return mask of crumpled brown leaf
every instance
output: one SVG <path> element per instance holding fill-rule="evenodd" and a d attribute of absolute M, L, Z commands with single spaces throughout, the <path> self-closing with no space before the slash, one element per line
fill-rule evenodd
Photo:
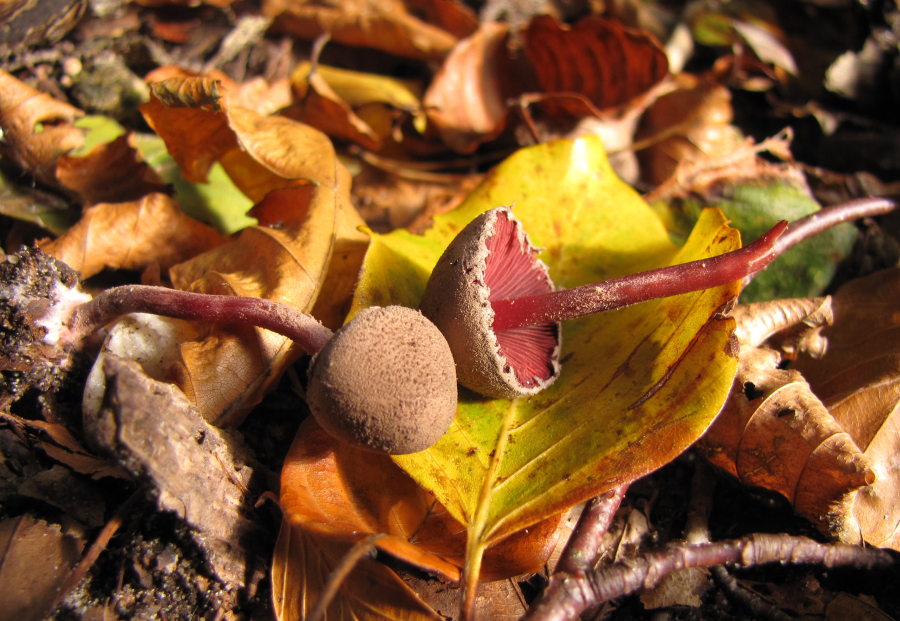
<path fill-rule="evenodd" d="M 900 449 L 900 331 L 898 324 L 900 310 L 900 269 L 889 269 L 846 284 L 834 296 L 834 324 L 822 330 L 822 335 L 828 342 L 826 353 L 817 359 L 803 353 L 794 367 L 805 377 L 839 424 L 853 439 L 871 463 L 876 479 L 856 495 L 853 513 L 864 540 L 872 545 L 900 550 L 900 476 L 896 465 Z"/>
<path fill-rule="evenodd" d="M 811 390 L 799 370 L 778 368 L 783 356 L 780 352 L 760 345 L 772 336 L 787 329 L 785 352 L 804 350 L 821 354 L 824 345 L 818 331 L 832 320 L 831 298 L 780 301 L 741 306 L 734 311 L 738 324 L 736 334 L 741 346 L 740 363 L 732 392 L 723 410 L 698 445 L 709 460 L 746 483 L 777 491 L 791 501 L 796 511 L 810 520 L 823 532 L 848 543 L 860 543 L 862 534 L 853 513 L 858 490 L 876 481 L 872 461 L 860 451 L 850 434 L 842 428 Z"/>
<path fill-rule="evenodd" d="M 85 210 L 82 219 L 56 240 L 40 244 L 43 250 L 81 273 L 83 278 L 88 278 L 106 268 L 140 270 L 156 262 L 163 271 L 223 243 L 227 239 L 214 229 L 191 218 L 182 212 L 174 200 L 163 194 L 155 193 L 133 202 L 96 205 Z"/>
<path fill-rule="evenodd" d="M 331 568 L 352 545 L 374 535 L 381 535 L 372 542 L 380 550 L 449 581 L 458 581 L 466 544 L 465 529 L 430 495 L 399 469 L 388 456 L 370 453 L 336 441 L 310 417 L 301 426 L 282 471 L 281 503 L 285 518 L 273 566 L 273 583 L 276 605 L 282 620 L 299 618 L 297 609 L 308 611 L 318 598 L 323 586 L 321 578 L 329 573 L 322 566 Z M 483 572 L 488 581 L 540 570 L 555 546 L 565 516 L 554 516 L 489 548 L 485 554 Z M 349 607 L 355 609 L 353 601 L 365 582 L 352 574 L 332 608 Z M 362 570 L 362 574 L 376 574 L 380 582 L 388 585 L 400 580 L 386 567 L 368 564 Z M 301 567 L 308 568 L 304 580 L 298 584 L 288 582 L 284 577 L 302 573 Z M 412 606 L 412 600 L 401 599 L 395 605 Z"/>
<path fill-rule="evenodd" d="M 423 21 L 414 16 L 400 0 L 264 0 L 262 8 L 263 15 L 274 18 L 273 30 L 287 33 L 302 39 L 313 40 L 326 33 L 336 42 L 351 46 L 376 48 L 399 56 L 429 60 L 440 60 L 448 54 L 457 41 L 457 37 L 440 27 Z M 459 30 L 460 19 L 450 18 L 442 13 L 464 11 L 460 4 L 454 7 L 447 2 L 440 11 L 432 13 L 434 17 L 442 18 Z"/>
<path fill-rule="evenodd" d="M 442 139 L 448 146 L 461 153 L 473 152 L 479 144 L 495 137 L 502 131 L 507 111 L 506 98 L 501 88 L 502 73 L 506 64 L 506 49 L 507 29 L 504 24 L 495 22 L 484 22 L 474 34 L 458 43 L 447 58 L 429 86 L 423 101 L 429 119 L 437 127 Z"/>
<path fill-rule="evenodd" d="M 83 144 L 84 138 L 81 130 L 72 125 L 73 121 L 84 114 L 81 110 L 39 92 L 15 78 L 7 72 L 0 70 L 0 129 L 3 133 L 3 139 L 0 143 L 0 153 L 14 161 L 21 168 L 42 182 L 57 187 L 56 172 L 57 162 L 60 156 Z"/>

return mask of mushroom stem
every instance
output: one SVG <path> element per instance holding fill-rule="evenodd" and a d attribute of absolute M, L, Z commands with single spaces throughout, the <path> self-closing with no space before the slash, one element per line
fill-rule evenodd
<path fill-rule="evenodd" d="M 580 287 L 533 296 L 527 296 L 490 301 L 494 316 L 492 329 L 496 332 L 572 319 L 600 312 L 623 308 L 642 302 L 720 286 L 743 278 L 762 269 L 777 257 L 776 241 L 789 225 L 782 220 L 756 241 L 744 248 L 715 257 L 657 269 Z"/>
<path fill-rule="evenodd" d="M 74 308 L 65 323 L 68 332 L 61 336 L 62 340 L 77 347 L 89 334 L 123 315 L 134 312 L 150 313 L 173 318 L 202 321 L 210 323 L 251 325 L 269 330 L 290 338 L 310 354 L 316 354 L 334 334 L 314 318 L 283 303 L 257 298 L 205 294 L 181 291 L 159 287 L 134 285 L 118 287 L 104 291 L 91 300 Z"/>

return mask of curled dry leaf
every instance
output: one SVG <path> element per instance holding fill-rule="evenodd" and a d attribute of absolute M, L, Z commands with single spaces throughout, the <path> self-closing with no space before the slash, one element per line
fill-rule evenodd
<path fill-rule="evenodd" d="M 826 353 L 818 358 L 802 354 L 796 365 L 840 425 L 852 438 L 872 464 L 875 480 L 857 493 L 852 511 L 864 540 L 872 545 L 900 550 L 900 477 L 896 466 L 900 448 L 900 336 L 897 301 L 900 297 L 900 270 L 890 269 L 848 283 L 834 295 L 834 324 L 821 332 L 828 342 Z"/>
<path fill-rule="evenodd" d="M 185 215 L 174 201 L 164 194 L 154 193 L 134 202 L 97 205 L 86 210 L 81 220 L 60 237 L 41 246 L 44 251 L 80 272 L 83 279 L 92 276 L 105 268 L 141 270 L 156 262 L 164 270 L 224 243 L 226 238 L 212 228 Z"/>
<path fill-rule="evenodd" d="M 682 161 L 695 162 L 701 159 L 713 159 L 731 151 L 740 144 L 741 138 L 737 129 L 730 125 L 733 117 L 730 91 L 720 84 L 694 75 L 683 73 L 675 77 L 676 90 L 659 98 L 646 112 L 642 118 L 636 142 L 649 142 L 646 148 L 639 152 L 643 178 L 653 186 L 658 186 L 670 178 Z"/>
<path fill-rule="evenodd" d="M 458 581 L 466 543 L 465 530 L 436 500 L 399 469 L 389 457 L 360 450 L 335 440 L 310 417 L 302 425 L 286 459 L 281 481 L 281 504 L 285 517 L 273 565 L 273 585 L 277 610 L 282 621 L 299 618 L 315 604 L 323 589 L 323 579 L 352 546 L 374 535 L 373 544 L 380 550 L 447 581 Z M 487 550 L 484 561 L 486 579 L 496 580 L 539 570 L 555 547 L 563 517 L 558 514 L 526 531 L 517 533 Z M 369 562 L 351 574 L 329 612 L 345 607 L 358 610 L 356 600 L 367 594 L 365 576 L 377 576 L 377 582 L 401 596 L 392 605 L 417 610 L 421 602 L 411 599 L 395 574 L 384 566 Z M 284 578 L 304 574 L 303 581 Z M 381 595 L 371 601 L 382 602 Z"/>
<path fill-rule="evenodd" d="M 306 0 L 265 0 L 262 7 L 263 15 L 274 19 L 273 30 L 287 33 L 302 39 L 313 40 L 324 34 L 329 34 L 332 40 L 347 45 L 379 49 L 399 56 L 429 60 L 440 60 L 448 54 L 457 41 L 457 37 L 442 29 L 414 17 L 400 0 L 329 0 L 317 2 Z"/>
<path fill-rule="evenodd" d="M 71 124 L 76 117 L 83 116 L 83 112 L 36 90 L 18 80 L 8 73 L 0 69 L 0 129 L 4 135 L 0 145 L 0 153 L 9 158 L 25 171 L 44 183 L 54 186 L 58 185 L 56 178 L 57 162 L 60 156 L 83 144 L 83 132 Z"/>
<path fill-rule="evenodd" d="M 860 543 L 860 531 L 853 516 L 853 506 L 858 490 L 876 480 L 871 461 L 860 451 L 850 434 L 842 428 L 812 391 L 799 371 L 778 368 L 782 358 L 779 351 L 760 345 L 769 337 L 785 330 L 794 331 L 788 351 L 804 348 L 819 352 L 823 349 L 817 332 L 832 320 L 830 298 L 779 301 L 738 307 L 735 313 L 739 327 L 736 332 L 741 344 L 740 365 L 729 400 L 699 445 L 711 462 L 749 484 L 777 491 L 791 501 L 796 511 L 813 522 L 821 531 L 849 543 Z"/>
<path fill-rule="evenodd" d="M 504 24 L 493 22 L 483 22 L 475 34 L 459 42 L 447 58 L 426 92 L 423 102 L 429 119 L 437 128 L 444 142 L 458 152 L 467 153 L 474 151 L 480 143 L 490 140 L 502 131 L 507 109 L 505 98 L 501 88 L 501 80 L 506 58 L 505 48 L 507 29 Z"/>
<path fill-rule="evenodd" d="M 119 137 L 111 142 L 99 145 L 86 155 L 79 157 L 63 154 L 59 159 L 56 173 L 60 183 L 65 187 L 77 193 L 83 205 L 87 206 L 100 203 L 123 202 L 137 200 L 150 193 L 166 191 L 164 182 L 142 158 L 134 143 L 133 135 Z"/>
<path fill-rule="evenodd" d="M 210 105 L 215 112 L 219 110 L 219 101 L 223 95 L 220 89 L 221 80 L 211 77 L 172 77 L 156 82 L 152 82 L 150 86 L 151 92 L 166 106 L 175 108 L 182 107 L 194 108 Z"/>
<path fill-rule="evenodd" d="M 535 73 L 546 107 L 554 94 L 567 95 L 554 102 L 558 109 L 577 116 L 585 116 L 591 106 L 600 111 L 612 111 L 622 107 L 649 91 L 663 80 L 668 73 L 668 62 L 664 51 L 654 37 L 647 32 L 626 28 L 619 22 L 594 16 L 585 17 L 570 28 L 549 16 L 534 16 L 526 32 L 525 53 Z M 590 107 L 572 98 L 572 94 L 580 95 L 589 102 Z"/>

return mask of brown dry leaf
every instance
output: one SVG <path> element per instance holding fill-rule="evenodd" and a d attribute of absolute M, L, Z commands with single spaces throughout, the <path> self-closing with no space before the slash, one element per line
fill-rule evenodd
<path fill-rule="evenodd" d="M 58 525 L 50 525 L 26 515 L 0 521 L 0 591 L 3 595 L 3 604 L 0 608 L 0 621 L 38 621 L 46 617 L 59 589 L 63 584 L 72 568 L 77 564 L 85 542 L 74 535 L 63 533 Z"/>
<path fill-rule="evenodd" d="M 123 202 L 137 200 L 152 192 L 165 192 L 165 184 L 158 174 L 144 162 L 134 142 L 133 134 L 116 138 L 112 142 L 99 145 L 86 155 L 78 158 L 64 153 L 58 161 L 56 174 L 60 184 L 77 193 L 83 205 L 88 206 L 100 203 Z"/>
<path fill-rule="evenodd" d="M 160 102 L 169 107 L 177 108 L 181 107 L 194 108 L 210 105 L 215 112 L 219 110 L 219 100 L 224 96 L 220 88 L 222 80 L 208 76 L 201 77 L 172 77 L 149 83 L 152 92 Z"/>
<path fill-rule="evenodd" d="M 831 320 L 831 299 L 786 300 L 737 307 L 735 314 L 738 324 L 736 334 L 741 345 L 740 364 L 731 394 L 723 410 L 699 444 L 710 461 L 747 483 L 779 492 L 791 501 L 796 511 L 811 521 L 823 532 L 849 543 L 860 543 L 860 532 L 852 513 L 856 492 L 875 480 L 871 462 L 859 449 L 852 438 L 834 419 L 823 404 L 812 392 L 800 372 L 777 368 L 782 358 L 780 352 L 761 345 L 769 336 L 786 329 L 805 328 L 794 332 L 790 349 L 809 348 L 821 352 L 821 340 L 816 333 Z"/>
<path fill-rule="evenodd" d="M 643 178 L 654 187 L 670 179 L 681 161 L 695 162 L 701 159 L 715 159 L 733 150 L 743 141 L 738 130 L 730 124 L 733 117 L 730 91 L 719 83 L 697 76 L 683 73 L 675 77 L 676 90 L 659 98 L 643 115 L 640 128 L 636 136 L 636 142 L 649 141 L 649 146 L 639 152 Z"/>
<path fill-rule="evenodd" d="M 100 204 L 85 210 L 83 218 L 58 239 L 40 245 L 44 251 L 67 264 L 87 278 L 106 268 L 140 270 L 156 262 L 165 270 L 225 242 L 226 238 L 212 228 L 185 215 L 174 200 L 164 194 L 154 193 L 134 202 L 111 204 Z"/>
<path fill-rule="evenodd" d="M 442 29 L 414 17 L 401 0 L 264 0 L 262 8 L 263 15 L 274 19 L 273 30 L 287 33 L 302 39 L 313 40 L 326 33 L 336 42 L 351 46 L 376 48 L 399 56 L 429 60 L 442 60 L 457 42 L 457 37 Z"/>
<path fill-rule="evenodd" d="M 57 161 L 60 156 L 82 145 L 84 138 L 81 130 L 71 125 L 75 118 L 83 116 L 83 112 L 36 90 L 18 80 L 5 71 L 0 70 L 0 128 L 4 137 L 0 144 L 0 153 L 14 161 L 21 168 L 42 182 L 53 186 L 57 186 L 56 173 Z"/>
<path fill-rule="evenodd" d="M 589 113 L 583 103 L 572 98 L 573 94 L 582 96 L 595 108 L 601 112 L 610 112 L 624 108 L 659 84 L 668 74 L 668 62 L 664 51 L 654 37 L 646 31 L 630 29 L 615 21 L 594 16 L 585 17 L 573 26 L 564 25 L 551 16 L 541 15 L 533 18 L 526 32 L 525 53 L 537 77 L 545 108 L 549 105 L 548 96 L 563 95 L 556 104 L 559 110 L 579 117 Z"/>
<path fill-rule="evenodd" d="M 439 503 L 397 467 L 389 457 L 364 451 L 336 441 L 310 417 L 301 426 L 282 471 L 281 503 L 285 518 L 273 565 L 273 586 L 276 604 L 281 619 L 300 619 L 317 600 L 322 588 L 322 580 L 352 545 L 375 535 L 381 535 L 372 542 L 380 550 L 448 580 L 458 581 L 465 550 L 465 530 Z M 501 542 L 486 551 L 483 568 L 486 579 L 500 579 L 540 569 L 555 546 L 563 516 L 555 516 Z M 382 566 L 370 563 L 351 573 L 332 609 L 355 609 L 355 600 L 367 574 L 378 576 L 379 582 L 399 593 L 405 589 L 394 574 Z M 405 595 L 394 604 L 411 606 L 414 601 Z M 295 575 L 305 575 L 304 580 L 288 580 Z"/>
<path fill-rule="evenodd" d="M 426 92 L 423 101 L 429 120 L 437 127 L 442 139 L 448 146 L 461 153 L 471 153 L 478 145 L 495 137 L 502 131 L 507 112 L 506 99 L 501 89 L 502 72 L 505 66 L 507 29 L 505 24 L 493 22 L 483 22 L 476 33 L 458 43 L 447 58 Z"/>
<path fill-rule="evenodd" d="M 876 477 L 874 482 L 859 492 L 852 510 L 864 540 L 872 545 L 900 550 L 900 479 L 896 464 L 900 448 L 900 332 L 900 269 L 878 272 L 866 278 L 855 280 L 842 287 L 834 297 L 834 324 L 821 332 L 828 342 L 826 354 L 817 359 L 802 354 L 795 366 L 805 377 L 839 424 L 853 439 L 870 461 Z"/>

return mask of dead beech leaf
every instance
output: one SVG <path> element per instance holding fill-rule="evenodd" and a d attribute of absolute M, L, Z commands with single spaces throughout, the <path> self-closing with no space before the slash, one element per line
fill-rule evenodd
<path fill-rule="evenodd" d="M 507 109 L 505 98 L 501 90 L 501 73 L 505 64 L 506 52 L 505 48 L 507 29 L 505 24 L 494 22 L 484 22 L 476 33 L 459 42 L 447 58 L 426 92 L 423 101 L 429 120 L 435 124 L 444 142 L 458 152 L 469 153 L 475 150 L 479 144 L 495 137 L 502 131 Z"/>
<path fill-rule="evenodd" d="M 262 6 L 263 16 L 274 18 L 273 31 L 285 32 L 302 39 L 313 40 L 326 33 L 336 42 L 351 46 L 376 48 L 398 56 L 428 60 L 440 60 L 448 54 L 457 41 L 457 37 L 442 29 L 414 17 L 400 0 L 266 0 Z"/>
<path fill-rule="evenodd" d="M 134 143 L 133 135 L 119 137 L 111 142 L 97 146 L 87 155 L 80 157 L 64 154 L 59 158 L 56 174 L 60 184 L 77 193 L 83 205 L 87 206 L 99 203 L 122 202 L 137 200 L 150 193 L 165 191 L 165 184 L 156 172 L 144 162 Z"/>
<path fill-rule="evenodd" d="M 647 32 L 627 28 L 616 21 L 593 16 L 585 17 L 570 28 L 550 16 L 540 15 L 534 17 L 526 31 L 525 53 L 536 75 L 540 90 L 545 96 L 554 94 L 581 95 L 600 111 L 611 111 L 622 107 L 647 92 L 662 81 L 668 73 L 668 64 L 665 53 L 654 37 Z M 578 116 L 584 116 L 584 105 L 567 103 L 567 99 L 560 99 L 559 107 Z"/>
<path fill-rule="evenodd" d="M 372 542 L 380 550 L 449 581 L 458 581 L 466 543 L 465 529 L 427 492 L 420 487 L 387 456 L 370 453 L 337 441 L 321 429 L 314 419 L 308 417 L 301 426 L 288 455 L 282 472 L 280 501 L 285 517 L 279 547 L 273 563 L 273 591 L 281 619 L 300 618 L 314 605 L 321 593 L 322 579 L 352 545 L 378 534 Z M 540 570 L 555 546 L 563 516 L 554 516 L 489 548 L 485 554 L 484 571 L 487 581 Z M 355 569 L 330 611 L 348 607 L 356 609 L 354 601 L 361 586 L 359 572 L 364 576 L 375 574 L 393 590 L 397 576 L 376 564 Z M 396 603 L 410 606 L 412 601 L 405 596 Z M 286 577 L 305 575 L 301 580 Z"/>
<path fill-rule="evenodd" d="M 898 326 L 900 289 L 900 270 L 892 268 L 846 284 L 834 295 L 834 324 L 821 332 L 828 344 L 825 354 L 817 359 L 802 354 L 795 366 L 805 377 L 839 424 L 847 431 L 872 464 L 876 479 L 856 495 L 853 512 L 864 540 L 872 545 L 900 550 L 900 479 L 896 465 L 900 449 L 900 332 Z"/>
<path fill-rule="evenodd" d="M 635 142 L 650 141 L 649 145 L 638 153 L 644 179 L 653 186 L 660 185 L 672 176 L 680 162 L 720 157 L 738 146 L 742 140 L 738 130 L 730 124 L 733 117 L 730 91 L 720 84 L 694 75 L 682 73 L 675 77 L 676 90 L 659 98 L 644 114 Z"/>
<path fill-rule="evenodd" d="M 83 116 L 83 112 L 36 90 L 18 80 L 5 71 L 0 70 L 0 129 L 4 135 L 0 145 L 0 153 L 14 161 L 18 166 L 45 184 L 57 186 L 56 171 L 57 161 L 61 155 L 81 146 L 83 142 L 83 132 L 71 124 L 76 117 Z"/>
<path fill-rule="evenodd" d="M 736 334 L 741 342 L 740 364 L 731 394 L 722 412 L 698 444 L 709 460 L 746 483 L 777 491 L 791 501 L 796 511 L 811 521 L 823 532 L 848 543 L 860 543 L 860 532 L 852 513 L 857 491 L 875 480 L 871 460 L 860 451 L 850 434 L 837 423 L 797 370 L 777 368 L 783 356 L 777 351 L 759 344 L 770 335 L 800 325 L 806 326 L 795 340 L 795 347 L 819 343 L 814 334 L 830 321 L 830 298 L 815 300 L 790 300 L 738 307 L 734 313 L 738 322 Z"/>
<path fill-rule="evenodd" d="M 97 205 L 86 210 L 81 220 L 60 237 L 41 246 L 44 251 L 67 264 L 87 278 L 106 268 L 140 270 L 153 263 L 158 263 L 163 270 L 226 242 L 226 238 L 212 228 L 185 215 L 171 198 L 163 194 L 155 193 L 133 202 Z"/>
<path fill-rule="evenodd" d="M 218 78 L 208 77 L 173 77 L 150 83 L 150 88 L 153 94 L 166 106 L 175 108 L 182 107 L 195 108 L 210 105 L 215 112 L 219 110 L 219 100 L 224 96 L 220 88 L 222 82 Z"/>
<path fill-rule="evenodd" d="M 70 534 L 64 534 L 58 525 L 50 525 L 26 515 L 7 519 L 0 522 L 0 591 L 3 595 L 3 604 L 0 617 L 3 621 L 39 621 L 52 612 L 50 608 L 58 591 L 79 559 L 85 541 Z"/>

